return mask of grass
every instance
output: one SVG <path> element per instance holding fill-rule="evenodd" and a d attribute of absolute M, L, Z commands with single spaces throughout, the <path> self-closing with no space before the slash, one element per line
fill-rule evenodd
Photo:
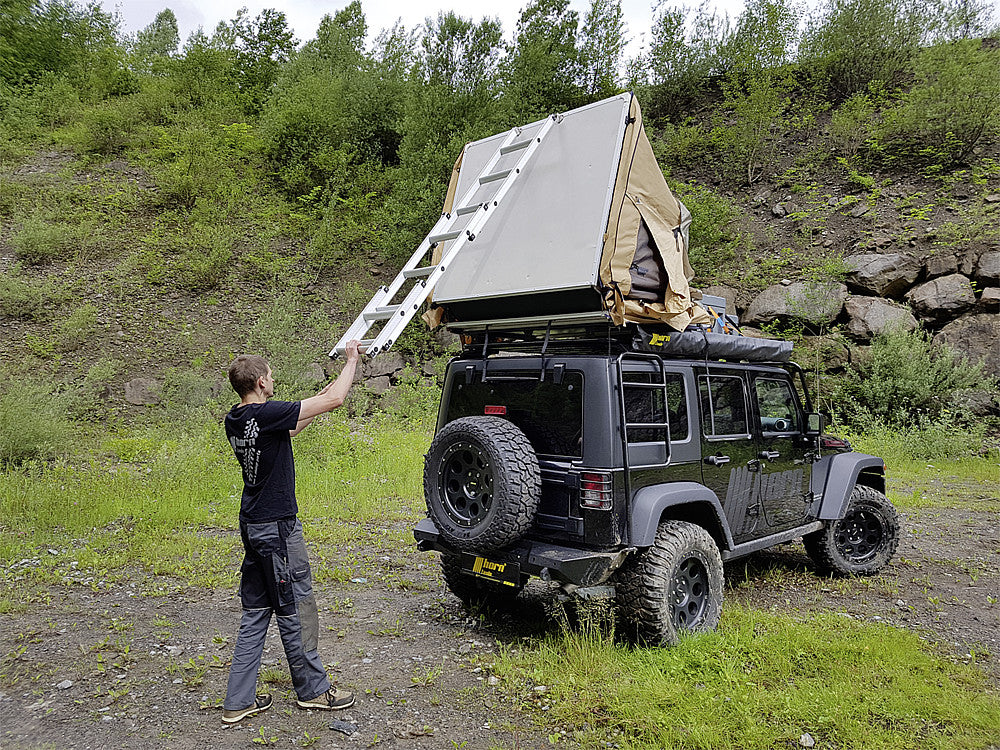
<path fill-rule="evenodd" d="M 866 625 L 833 615 L 799 616 L 766 614 L 728 604 L 718 631 L 686 639 L 675 649 L 634 649 L 618 644 L 608 631 L 596 628 L 549 637 L 504 652 L 494 668 L 505 692 L 516 697 L 544 728 L 573 730 L 583 747 L 602 747 L 611 741 L 623 748 L 768 748 L 797 746 L 801 735 L 809 733 L 820 747 L 883 749 L 980 748 L 1000 740 L 1000 699 L 979 671 L 936 657 L 916 634 L 880 625 Z"/>
<path fill-rule="evenodd" d="M 236 530 L 242 479 L 219 424 L 195 424 L 180 428 L 148 427 L 106 438 L 87 454 L 49 464 L 31 463 L 0 474 L 0 581 L 4 583 L 0 611 L 11 611 L 46 596 L 44 583 L 73 583 L 104 590 L 137 567 L 153 576 L 142 576 L 144 594 L 157 596 L 188 585 L 207 587 L 234 585 L 241 548 Z M 370 537 L 379 542 L 379 529 L 364 527 L 415 518 L 421 503 L 422 456 L 430 437 L 424 429 L 375 424 L 356 429 L 336 415 L 322 418 L 295 440 L 297 459 L 297 493 L 301 517 L 314 539 L 341 543 Z M 348 579 L 354 570 L 343 569 L 333 577 Z M 359 569 L 371 562 L 359 556 Z"/>

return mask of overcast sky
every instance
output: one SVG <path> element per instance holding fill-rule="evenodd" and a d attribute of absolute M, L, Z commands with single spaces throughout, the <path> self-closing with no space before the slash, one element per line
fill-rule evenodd
<path fill-rule="evenodd" d="M 120 15 L 124 32 L 136 32 L 152 22 L 159 11 L 169 7 L 177 16 L 182 42 L 201 25 L 209 35 L 218 22 L 231 20 L 241 7 L 247 7 L 252 18 L 265 8 L 274 8 L 284 12 L 300 43 L 313 38 L 321 18 L 326 14 L 333 14 L 347 5 L 351 0 L 300 0 L 265 2 L 250 0 L 217 0 L 197 2 L 190 0 L 100 0 L 106 10 L 116 10 Z M 398 18 L 409 28 L 422 24 L 425 18 L 436 16 L 440 10 L 451 10 L 462 16 L 479 21 L 485 14 L 498 17 L 508 38 L 512 36 L 518 15 L 528 0 L 420 0 L 361 0 L 368 26 L 370 41 L 381 29 L 391 27 Z M 641 50 L 647 38 L 653 15 L 652 7 L 654 0 L 621 0 L 630 40 L 628 56 L 633 57 Z M 743 0 L 714 0 L 713 4 L 721 11 L 735 17 L 743 7 Z M 570 6 L 578 12 L 582 20 L 589 6 L 589 0 L 570 0 Z"/>

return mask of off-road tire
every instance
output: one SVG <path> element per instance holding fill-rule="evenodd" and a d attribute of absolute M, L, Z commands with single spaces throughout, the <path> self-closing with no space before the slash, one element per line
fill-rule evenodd
<path fill-rule="evenodd" d="M 652 546 L 629 559 L 616 574 L 616 592 L 619 628 L 630 639 L 650 645 L 675 645 L 684 632 L 699 632 L 715 630 L 720 618 L 723 599 L 724 579 L 722 560 L 714 539 L 704 528 L 688 522 L 664 521 L 659 526 Z"/>
<path fill-rule="evenodd" d="M 524 433 L 513 423 L 497 417 L 465 417 L 450 422 L 436 434 L 425 458 L 424 475 L 424 490 L 428 513 L 445 541 L 458 551 L 484 553 L 502 548 L 521 538 L 530 528 L 536 513 L 541 494 L 541 482 L 537 457 Z"/>
<path fill-rule="evenodd" d="M 441 559 L 443 577 L 448 588 L 468 608 L 482 608 L 497 612 L 508 611 L 515 605 L 515 602 L 525 583 L 524 576 L 518 585 L 512 586 L 485 581 L 462 571 L 462 566 L 457 556 L 443 553 Z"/>
<path fill-rule="evenodd" d="M 898 514 L 885 495 L 870 487 L 857 484 L 852 492 L 845 514 L 841 519 L 827 522 L 823 529 L 805 536 L 803 540 L 806 551 L 821 573 L 845 576 L 863 576 L 876 574 L 888 564 L 896 551 L 901 534 L 901 526 Z"/>

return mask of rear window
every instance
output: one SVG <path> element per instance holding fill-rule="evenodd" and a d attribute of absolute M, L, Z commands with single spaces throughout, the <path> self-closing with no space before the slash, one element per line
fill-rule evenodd
<path fill-rule="evenodd" d="M 490 380 L 484 383 L 479 380 L 481 374 L 477 373 L 475 383 L 466 383 L 463 375 L 459 375 L 452 390 L 446 417 L 449 422 L 460 417 L 485 415 L 488 407 L 502 407 L 507 411 L 504 416 L 523 431 L 538 454 L 582 458 L 582 441 L 583 407 L 582 403 L 583 381 L 582 373 L 569 371 L 564 373 L 561 383 L 555 384 L 549 379 L 539 383 L 537 370 L 530 373 L 490 372 Z M 498 409 L 492 408 L 489 413 L 496 413 Z"/>

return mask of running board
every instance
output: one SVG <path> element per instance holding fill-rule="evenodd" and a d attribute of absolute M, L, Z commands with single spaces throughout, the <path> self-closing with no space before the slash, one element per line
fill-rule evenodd
<path fill-rule="evenodd" d="M 819 520 L 805 525 L 740 544 L 729 550 L 721 550 L 722 561 L 727 561 L 746 556 L 755 552 L 783 543 L 790 541 L 823 528 L 825 524 Z"/>

